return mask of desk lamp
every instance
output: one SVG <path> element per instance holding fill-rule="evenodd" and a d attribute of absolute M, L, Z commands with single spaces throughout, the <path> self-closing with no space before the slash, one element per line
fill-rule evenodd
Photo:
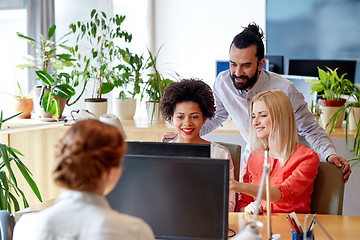
<path fill-rule="evenodd" d="M 281 237 L 277 234 L 273 236 L 271 229 L 271 223 L 270 188 L 270 172 L 269 174 L 270 165 L 268 162 L 268 151 L 266 149 L 265 154 L 262 177 L 257 195 L 255 211 L 251 220 L 242 231 L 233 238 L 233 240 L 258 240 L 263 239 L 260 234 L 259 229 L 262 225 L 257 220 L 259 212 L 260 202 L 262 196 L 264 184 L 266 180 L 266 189 L 267 211 L 267 236 L 272 236 L 267 239 L 277 239 Z"/>
<path fill-rule="evenodd" d="M 119 117 L 113 114 L 104 114 L 99 117 L 99 121 L 112 125 L 116 127 L 120 130 L 123 135 L 125 139 L 127 138 L 124 130 L 120 121 Z"/>

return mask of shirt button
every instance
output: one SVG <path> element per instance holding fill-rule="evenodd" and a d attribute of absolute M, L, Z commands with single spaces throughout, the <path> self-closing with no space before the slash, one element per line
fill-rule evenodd
<path fill-rule="evenodd" d="M 293 194 L 293 191 L 291 189 L 290 193 Z"/>

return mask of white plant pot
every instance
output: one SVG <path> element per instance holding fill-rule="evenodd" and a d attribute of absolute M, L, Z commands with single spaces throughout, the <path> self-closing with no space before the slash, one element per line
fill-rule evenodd
<path fill-rule="evenodd" d="M 360 107 L 354 107 L 354 109 L 353 107 L 349 113 L 349 116 L 348 121 L 349 119 L 349 124 L 348 126 L 350 130 L 355 130 L 357 129 L 357 125 L 360 119 Z"/>
<path fill-rule="evenodd" d="M 107 110 L 108 102 L 106 101 L 97 102 L 93 101 L 87 101 L 87 99 L 85 99 L 85 109 L 92 113 L 98 118 L 102 115 L 107 113 Z"/>
<path fill-rule="evenodd" d="M 340 107 L 336 107 L 324 106 L 320 105 L 320 110 L 321 108 L 322 113 L 320 116 L 320 120 L 324 128 L 329 121 L 333 113 L 337 111 L 339 108 Z M 342 123 L 344 119 L 345 115 L 345 111 L 343 111 L 340 115 L 335 125 L 336 128 L 340 128 L 342 127 Z"/>
<path fill-rule="evenodd" d="M 115 112 L 118 117 L 122 120 L 132 120 L 134 117 L 136 110 L 136 99 L 125 99 L 123 100 L 118 98 L 116 99 L 115 100 Z"/>
<path fill-rule="evenodd" d="M 160 113 L 160 103 L 156 102 L 156 103 L 148 101 L 147 100 L 146 105 L 147 115 L 150 122 L 151 123 L 164 123 L 164 119 L 162 117 Z"/>

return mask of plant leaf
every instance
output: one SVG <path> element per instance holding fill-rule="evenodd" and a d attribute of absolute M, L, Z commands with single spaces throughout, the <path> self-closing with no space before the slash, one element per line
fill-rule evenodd
<path fill-rule="evenodd" d="M 68 99 L 75 95 L 75 89 L 70 86 L 67 84 L 60 84 L 54 88 L 54 93 L 58 96 L 65 99 Z"/>
<path fill-rule="evenodd" d="M 36 70 L 36 74 L 45 85 L 52 86 L 54 82 L 53 78 L 50 75 L 50 74 L 42 70 L 38 70 L 37 72 Z"/>
<path fill-rule="evenodd" d="M 51 110 L 52 104 L 54 100 L 54 94 L 50 92 L 45 92 L 42 100 L 42 104 L 41 104 L 43 108 L 43 110 L 47 113 Z"/>
<path fill-rule="evenodd" d="M 39 190 L 36 184 L 27 171 L 22 165 L 17 162 L 19 161 L 15 161 L 16 164 L 18 168 L 22 174 L 29 185 L 33 191 L 34 193 L 41 202 L 42 200 L 42 198 Z"/>
<path fill-rule="evenodd" d="M 56 25 L 52 25 L 49 30 L 48 33 L 48 38 L 50 39 L 54 34 L 56 29 Z"/>

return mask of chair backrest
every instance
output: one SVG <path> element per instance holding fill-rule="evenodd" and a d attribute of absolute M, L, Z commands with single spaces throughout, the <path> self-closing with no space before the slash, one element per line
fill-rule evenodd
<path fill-rule="evenodd" d="M 0 239 L 3 240 L 11 240 L 13 235 L 13 229 L 15 224 L 14 219 L 10 214 L 9 211 L 4 210 L 0 210 Z"/>
<path fill-rule="evenodd" d="M 222 145 L 228 149 L 230 153 L 233 162 L 234 168 L 234 174 L 235 180 L 239 181 L 240 166 L 241 156 L 241 146 L 236 144 L 227 143 L 221 142 L 217 142 L 217 143 Z"/>
<path fill-rule="evenodd" d="M 341 168 L 338 168 L 336 165 L 325 162 L 320 162 L 318 173 L 314 182 L 313 193 L 311 197 L 311 213 L 323 214 L 338 215 L 342 215 L 343 204 L 344 188 L 344 181 L 342 178 L 343 176 Z"/>

